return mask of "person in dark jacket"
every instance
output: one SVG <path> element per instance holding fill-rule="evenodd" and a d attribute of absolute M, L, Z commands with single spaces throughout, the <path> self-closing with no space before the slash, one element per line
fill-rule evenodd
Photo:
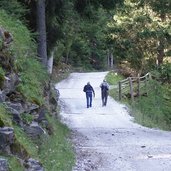
<path fill-rule="evenodd" d="M 107 80 L 103 80 L 103 81 L 100 86 L 101 90 L 102 106 L 106 106 L 107 104 L 107 100 L 108 96 L 109 84 L 105 81 Z"/>
<path fill-rule="evenodd" d="M 90 84 L 90 82 L 89 82 L 84 86 L 83 90 L 86 94 L 86 96 L 87 108 L 92 107 L 92 94 L 93 94 L 95 98 L 95 92 L 93 88 Z"/>

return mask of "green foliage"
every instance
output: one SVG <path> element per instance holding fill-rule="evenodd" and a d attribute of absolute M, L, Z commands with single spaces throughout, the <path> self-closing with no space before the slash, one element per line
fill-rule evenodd
<path fill-rule="evenodd" d="M 15 17 L 16 18 L 22 18 L 26 12 L 27 11 L 25 7 L 19 2 L 16 0 L 9 1 L 3 0 L 2 0 L 0 2 L 0 9 L 2 9 L 6 11 L 6 13 L 7 13 L 11 16 Z"/>
<path fill-rule="evenodd" d="M 20 70 L 21 70 L 21 74 L 20 79 L 21 77 L 21 82 L 18 86 L 18 89 L 23 95 L 27 100 L 34 102 L 41 105 L 44 102 L 43 97 L 43 90 L 45 82 L 48 78 L 48 76 L 45 70 L 46 69 L 43 69 L 41 65 L 37 60 L 32 58 L 29 58 L 19 64 L 22 64 Z"/>
<path fill-rule="evenodd" d="M 28 113 L 23 113 L 20 115 L 23 122 L 27 125 L 31 123 L 34 119 L 34 116 Z"/>
<path fill-rule="evenodd" d="M 161 65 L 159 69 L 160 75 L 161 80 L 164 82 L 166 82 L 171 83 L 171 63 L 166 63 L 162 65 Z"/>
<path fill-rule="evenodd" d="M 29 156 L 33 156 L 31 157 L 39 159 L 38 158 L 38 146 L 35 145 L 27 135 L 19 126 L 15 125 L 13 125 L 14 129 L 14 131 L 16 139 L 16 143 L 19 144 L 20 147 L 24 149 L 25 149 Z"/>
<path fill-rule="evenodd" d="M 168 90 L 168 87 L 160 85 L 160 83 L 156 81 L 153 80 L 150 85 L 149 88 L 148 95 L 147 97 L 143 96 L 138 99 L 134 102 L 132 106 L 133 110 L 133 114 L 135 117 L 136 121 L 143 125 L 150 127 L 154 127 L 162 129 L 169 130 L 171 129 L 171 121 L 170 110 L 171 112 L 170 97 L 168 100 L 169 95 L 171 95 L 171 94 Z"/>
<path fill-rule="evenodd" d="M 14 58 L 20 59 L 16 61 L 17 63 L 22 60 L 26 60 L 25 59 L 28 55 L 33 56 L 35 56 L 36 52 L 36 46 L 33 40 L 32 41 L 32 36 L 31 31 L 30 33 L 24 24 L 23 26 L 23 23 L 21 21 L 6 14 L 6 12 L 2 10 L 0 10 L 0 26 L 1 26 L 6 30 L 10 32 L 12 34 L 13 38 L 14 41 L 12 43 L 9 50 L 12 53 L 10 54 L 16 57 Z"/>
<path fill-rule="evenodd" d="M 42 145 L 40 149 L 39 157 L 43 163 L 46 170 L 55 171 L 69 171 L 71 170 L 74 163 L 74 157 L 73 151 L 71 145 L 67 139 L 66 138 L 68 135 L 69 131 L 66 126 L 65 126 L 58 121 L 57 119 L 52 116 L 47 116 L 48 119 L 50 124 L 53 128 L 53 135 L 46 140 Z"/>
<path fill-rule="evenodd" d="M 23 171 L 24 169 L 22 165 L 21 167 L 21 164 L 19 160 L 17 158 L 10 156 L 11 157 L 7 157 L 7 158 L 9 162 L 9 167 L 10 171 L 17 171 L 15 170 L 19 171 Z"/>
<path fill-rule="evenodd" d="M 116 72 L 112 71 L 111 71 L 107 74 L 106 79 L 109 84 L 110 84 L 110 88 L 111 87 L 109 92 L 110 96 L 117 100 L 119 99 L 118 84 L 119 81 L 124 79 L 124 77 Z"/>
<path fill-rule="evenodd" d="M 0 127 L 7 126 L 12 126 L 12 121 L 11 120 L 12 116 L 10 115 L 9 114 L 5 108 L 5 106 L 1 104 L 0 105 Z"/>
<path fill-rule="evenodd" d="M 133 1 L 135 2 L 129 1 L 125 1 L 125 6 L 115 12 L 114 16 L 110 23 L 108 24 L 109 28 L 109 41 L 112 45 L 115 53 L 115 57 L 118 62 L 126 60 L 130 63 L 132 68 L 134 68 L 137 72 L 141 73 L 153 66 L 156 65 L 156 60 L 159 56 L 159 51 L 167 52 L 170 47 L 170 37 L 171 37 L 169 29 L 170 29 L 170 22 L 167 18 L 162 18 L 162 15 L 158 15 L 150 5 L 150 2 L 146 2 L 141 8 L 138 4 L 139 1 Z M 170 16 L 170 13 L 166 14 L 166 15 Z M 160 56 L 162 58 L 165 56 Z"/>
<path fill-rule="evenodd" d="M 116 72 L 112 71 L 111 71 L 107 74 L 106 78 L 107 82 L 111 85 L 117 85 L 119 81 L 123 80 L 124 78 L 124 77 Z"/>
<path fill-rule="evenodd" d="M 21 165 L 21 161 L 18 161 L 20 160 L 12 156 L 4 155 L 1 157 L 4 158 L 8 161 L 9 167 L 9 171 L 23 171 L 24 169 L 25 168 Z"/>

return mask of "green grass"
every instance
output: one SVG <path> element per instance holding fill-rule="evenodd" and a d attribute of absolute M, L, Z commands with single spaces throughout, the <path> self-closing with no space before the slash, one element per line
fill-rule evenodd
<path fill-rule="evenodd" d="M 148 127 L 152 127 L 159 128 L 165 130 L 171 130 L 171 104 L 169 96 L 170 98 L 171 96 L 171 86 L 169 85 L 162 85 L 158 82 L 156 81 L 154 81 L 149 84 L 151 84 L 149 88 L 148 96 L 147 97 L 143 97 L 143 96 L 136 100 L 135 101 L 132 105 L 132 112 L 137 122 L 143 125 Z"/>
<path fill-rule="evenodd" d="M 22 63 L 22 67 L 20 68 L 21 72 L 20 75 L 21 81 L 17 88 L 28 101 L 33 102 L 37 104 L 42 105 L 44 102 L 43 95 L 44 85 L 46 84 L 46 80 L 48 80 L 48 75 L 46 71 L 45 70 L 37 60 L 32 58 L 30 58 L 26 60 L 21 62 Z"/>
<path fill-rule="evenodd" d="M 75 160 L 73 151 L 72 146 L 67 137 L 69 135 L 69 131 L 67 127 L 59 122 L 56 118 L 52 117 L 48 117 L 49 122 L 50 122 L 53 127 L 53 135 L 47 139 L 45 140 L 40 149 L 39 156 L 43 164 L 43 165 L 47 171 L 71 171 Z"/>
<path fill-rule="evenodd" d="M 23 171 L 24 169 L 24 167 L 22 165 L 20 160 L 13 156 L 5 155 L 7 154 L 3 154 L 1 155 L 0 153 L 0 157 L 1 157 L 7 160 L 9 168 L 9 171 Z"/>
<path fill-rule="evenodd" d="M 20 144 L 21 148 L 25 149 L 29 156 L 33 157 L 34 158 L 38 159 L 38 146 L 34 143 L 32 141 L 22 129 L 16 125 L 12 126 L 14 127 L 14 131 L 17 142 L 16 143 Z"/>
<path fill-rule="evenodd" d="M 116 72 L 115 71 L 111 71 L 107 74 L 106 78 L 107 82 L 111 85 L 118 85 L 118 83 L 119 81 L 124 79 L 124 77 Z"/>
<path fill-rule="evenodd" d="M 4 105 L 0 104 L 0 127 L 3 127 L 4 125 L 7 126 L 12 126 L 12 121 L 11 120 L 12 116 L 6 111 L 8 110 L 6 110 Z"/>

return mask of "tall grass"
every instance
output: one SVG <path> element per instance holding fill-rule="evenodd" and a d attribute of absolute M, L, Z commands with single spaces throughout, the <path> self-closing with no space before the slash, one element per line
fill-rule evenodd
<path fill-rule="evenodd" d="M 48 79 L 48 75 L 47 73 L 36 59 L 30 58 L 22 62 L 22 66 L 20 75 L 21 81 L 19 85 L 18 84 L 18 89 L 23 95 L 26 99 L 27 100 L 35 103 L 41 105 L 44 103 L 43 93 L 44 89 L 44 85 L 45 85 Z"/>
<path fill-rule="evenodd" d="M 132 111 L 136 121 L 145 126 L 149 127 L 153 127 L 162 129 L 167 130 L 171 130 L 171 104 L 170 100 L 171 94 L 171 87 L 169 86 L 162 85 L 158 82 L 156 81 L 152 81 L 150 84 L 148 96 L 147 97 L 143 96 L 136 100 L 132 105 Z"/>
<path fill-rule="evenodd" d="M 44 166 L 47 171 L 71 171 L 74 163 L 74 155 L 71 143 L 70 144 L 69 140 L 65 138 L 68 137 L 69 133 L 69 131 L 67 127 L 58 121 L 55 117 L 51 116 L 52 117 L 48 116 L 48 119 L 50 123 L 53 128 L 53 135 L 44 141 L 40 149 L 39 156 Z"/>

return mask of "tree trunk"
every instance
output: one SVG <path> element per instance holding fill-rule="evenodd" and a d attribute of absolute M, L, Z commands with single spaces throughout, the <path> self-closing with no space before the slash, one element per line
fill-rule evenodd
<path fill-rule="evenodd" d="M 163 64 L 164 53 L 164 49 L 159 51 L 158 52 L 158 56 L 157 57 L 159 67 L 162 63 Z"/>
<path fill-rule="evenodd" d="M 158 52 L 157 59 L 158 65 L 159 67 L 162 63 L 163 65 L 163 60 L 165 55 L 164 50 L 164 37 L 162 37 L 162 39 L 161 37 L 159 41 Z M 162 22 L 164 22 L 166 19 L 166 14 L 161 14 L 160 17 Z"/>
<path fill-rule="evenodd" d="M 114 62 L 112 51 L 109 50 L 108 53 L 108 68 L 111 69 L 113 68 L 113 60 Z"/>
<path fill-rule="evenodd" d="M 52 74 L 53 68 L 53 63 L 54 55 L 54 51 L 52 51 L 51 54 L 50 58 L 48 60 L 48 73 L 51 74 Z"/>
<path fill-rule="evenodd" d="M 41 61 L 46 68 L 47 66 L 47 50 L 46 33 L 46 26 L 45 9 L 45 0 L 37 0 L 37 24 L 38 40 L 38 56 L 40 57 Z"/>

